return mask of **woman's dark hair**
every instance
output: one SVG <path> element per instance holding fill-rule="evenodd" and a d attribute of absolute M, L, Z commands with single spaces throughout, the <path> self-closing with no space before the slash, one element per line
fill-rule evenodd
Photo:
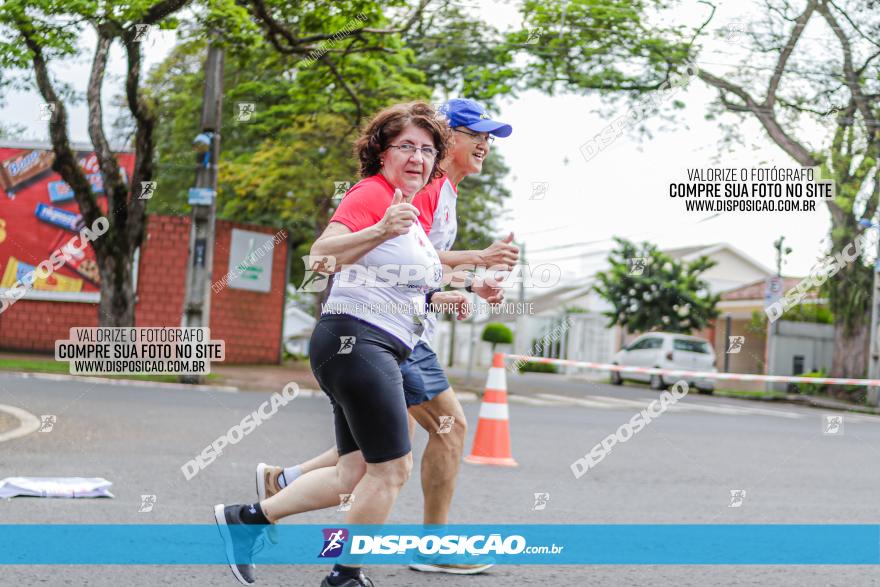
<path fill-rule="evenodd" d="M 360 162 L 360 175 L 365 178 L 379 173 L 381 166 L 380 156 L 407 125 L 412 124 L 428 132 L 432 137 L 435 148 L 438 152 L 433 163 L 431 175 L 432 179 L 442 175 L 439 165 L 448 152 L 451 131 L 445 121 L 429 103 L 417 101 L 397 104 L 384 109 L 375 115 L 366 126 L 355 144 L 355 153 Z"/>

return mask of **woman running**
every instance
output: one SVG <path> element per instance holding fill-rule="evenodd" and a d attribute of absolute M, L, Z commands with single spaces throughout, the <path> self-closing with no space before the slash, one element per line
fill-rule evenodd
<path fill-rule="evenodd" d="M 400 367 L 422 335 L 429 304 L 442 305 L 464 320 L 469 312 L 467 297 L 460 292 L 441 292 L 442 267 L 437 253 L 417 219 L 418 210 L 410 201 L 430 180 L 440 175 L 439 164 L 446 154 L 450 130 L 429 104 L 417 102 L 392 106 L 375 115 L 355 145 L 363 179 L 344 197 L 327 228 L 311 247 L 312 257 L 335 257 L 335 267 L 344 269 L 337 276 L 310 341 L 310 361 L 316 380 L 330 399 L 334 412 L 336 443 L 340 457 L 336 467 L 316 470 L 301 476 L 296 493 L 283 492 L 259 503 L 215 507 L 215 518 L 226 543 L 228 560 L 234 575 L 245 585 L 254 583 L 253 548 L 265 526 L 289 515 L 338 505 L 339 494 L 352 494 L 352 505 L 345 519 L 348 524 L 384 524 L 401 488 L 413 468 L 406 402 Z M 373 585 L 359 567 L 336 565 L 322 583 L 322 587 L 369 587 Z M 389 266 L 400 268 L 396 273 L 388 271 Z M 364 285 L 363 275 L 372 276 Z M 236 526 L 235 541 L 230 527 Z"/>

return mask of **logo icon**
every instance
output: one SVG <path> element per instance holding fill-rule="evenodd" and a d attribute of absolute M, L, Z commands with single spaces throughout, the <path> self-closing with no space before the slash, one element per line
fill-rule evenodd
<path fill-rule="evenodd" d="M 425 295 L 421 296 L 415 296 L 411 298 L 413 309 L 413 321 L 417 328 L 423 329 L 417 333 L 420 334 L 424 330 L 428 309 Z"/>
<path fill-rule="evenodd" d="M 341 344 L 337 354 L 351 354 L 356 340 L 356 336 L 340 336 L 340 340 Z"/>
<path fill-rule="evenodd" d="M 305 271 L 303 282 L 298 291 L 312 293 L 322 292 L 326 289 L 329 282 L 329 275 L 335 271 L 336 264 L 335 257 L 331 256 L 318 256 L 306 255 L 302 257 L 304 263 Z"/>
<path fill-rule="evenodd" d="M 151 24 L 134 24 L 135 32 L 133 39 L 132 38 L 133 42 L 142 42 L 146 40 L 148 36 L 151 29 Z"/>
<path fill-rule="evenodd" d="M 54 415 L 49 414 L 40 416 L 41 424 L 40 422 L 39 432 L 51 432 L 54 426 L 57 421 L 57 417 Z"/>
<path fill-rule="evenodd" d="M 40 110 L 39 121 L 49 121 L 53 120 L 56 112 L 56 104 L 53 102 L 46 103 L 40 104 Z"/>
<path fill-rule="evenodd" d="M 526 40 L 524 44 L 536 44 L 540 42 L 540 38 L 543 33 L 543 27 L 537 27 L 529 30 L 529 35 Z"/>
<path fill-rule="evenodd" d="M 141 181 L 141 192 L 138 199 L 151 199 L 153 196 L 157 186 L 157 181 Z"/>
<path fill-rule="evenodd" d="M 354 494 L 339 494 L 340 504 L 337 509 L 337 512 L 346 512 L 351 510 L 355 496 Z"/>
<path fill-rule="evenodd" d="M 236 102 L 236 122 L 249 122 L 255 115 L 256 104 L 252 102 Z"/>
<path fill-rule="evenodd" d="M 629 265 L 629 274 L 638 276 L 643 275 L 647 265 L 648 257 L 635 257 L 628 259 Z"/>
<path fill-rule="evenodd" d="M 152 494 L 147 495 L 141 495 L 141 504 L 139 509 L 139 513 L 148 513 L 152 511 L 156 503 L 157 499 L 156 495 Z"/>
<path fill-rule="evenodd" d="M 828 435 L 842 435 L 844 430 L 844 420 L 842 415 L 823 415 L 823 434 Z"/>
<path fill-rule="evenodd" d="M 550 494 L 545 492 L 541 493 L 534 493 L 534 497 L 535 501 L 532 510 L 535 511 L 545 510 L 548 503 L 550 499 Z"/>
<path fill-rule="evenodd" d="M 744 500 L 746 495 L 746 491 L 741 489 L 731 489 L 730 492 L 730 501 L 729 508 L 737 508 L 742 506 Z"/>
<path fill-rule="evenodd" d="M 747 27 L 744 23 L 736 22 L 730 22 L 723 30 L 724 38 L 727 43 L 738 44 L 743 42 L 748 31 Z"/>
<path fill-rule="evenodd" d="M 543 200 L 549 192 L 549 182 L 532 182 L 532 192 L 529 200 Z"/>
<path fill-rule="evenodd" d="M 347 192 L 351 187 L 351 181 L 334 181 L 334 193 L 332 199 L 334 201 L 341 201 L 344 197 Z"/>
<path fill-rule="evenodd" d="M 455 421 L 455 416 L 439 416 L 439 427 L 437 431 L 438 434 L 445 434 L 451 432 L 453 428 Z"/>
<path fill-rule="evenodd" d="M 728 348 L 726 352 L 729 354 L 739 354 L 745 342 L 745 336 L 729 336 L 729 344 Z"/>
<path fill-rule="evenodd" d="M 344 545 L 349 536 L 348 530 L 343 528 L 322 529 L 324 538 L 322 550 L 318 556 L 320 558 L 335 558 L 340 556 L 344 549 Z"/>

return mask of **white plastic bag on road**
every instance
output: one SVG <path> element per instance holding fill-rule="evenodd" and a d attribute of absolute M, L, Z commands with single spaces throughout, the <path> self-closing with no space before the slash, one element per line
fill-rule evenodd
<path fill-rule="evenodd" d="M 0 481 L 0 498 L 7 498 L 19 496 L 44 497 L 83 498 L 98 497 L 114 497 L 108 489 L 113 483 L 101 478 L 61 477 L 8 477 Z"/>

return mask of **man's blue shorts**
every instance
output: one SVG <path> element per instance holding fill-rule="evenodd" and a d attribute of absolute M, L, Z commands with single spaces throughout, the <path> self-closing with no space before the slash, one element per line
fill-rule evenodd
<path fill-rule="evenodd" d="M 409 356 L 400 366 L 403 377 L 403 382 L 407 407 L 415 406 L 432 399 L 450 387 L 449 382 L 444 371 L 439 362 L 436 354 L 425 342 L 419 341 Z"/>

